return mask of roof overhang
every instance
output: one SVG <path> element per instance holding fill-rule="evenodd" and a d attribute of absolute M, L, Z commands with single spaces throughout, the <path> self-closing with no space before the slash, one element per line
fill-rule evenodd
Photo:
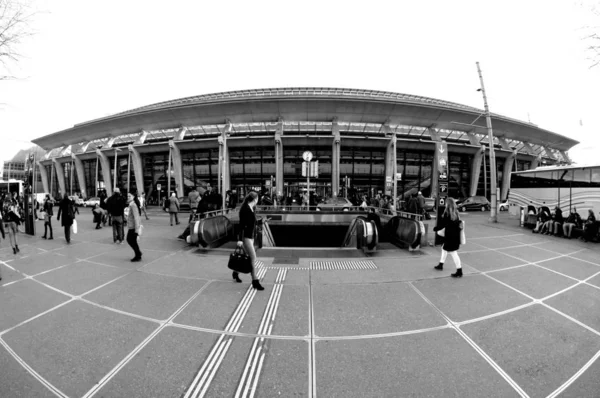
<path fill-rule="evenodd" d="M 249 97 L 217 98 L 211 101 L 206 100 L 182 104 L 176 103 L 158 107 L 147 107 L 75 125 L 74 127 L 35 139 L 34 143 L 46 149 L 51 149 L 108 137 L 114 137 L 144 130 L 156 130 L 174 128 L 181 126 L 192 126 L 214 124 L 222 124 L 228 121 L 235 123 L 248 123 L 283 120 L 323 122 L 330 122 L 337 117 L 339 121 L 359 123 L 387 123 L 484 133 L 488 132 L 482 124 L 481 111 L 474 108 L 453 106 L 443 102 L 432 104 L 410 100 L 403 100 L 380 97 L 373 98 L 363 97 L 357 98 L 339 95 L 321 96 L 279 96 L 272 95 L 267 97 Z M 565 151 L 576 145 L 578 141 L 566 137 L 540 128 L 532 124 L 497 115 L 492 115 L 492 123 L 495 136 L 543 145 Z M 471 124 L 479 118 L 476 125 Z"/>

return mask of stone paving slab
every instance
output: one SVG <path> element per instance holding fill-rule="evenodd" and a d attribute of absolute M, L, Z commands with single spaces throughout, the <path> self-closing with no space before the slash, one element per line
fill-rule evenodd
<path fill-rule="evenodd" d="M 525 251 L 522 247 L 503 249 L 499 249 L 499 251 L 506 254 L 511 255 L 522 260 L 530 262 L 534 262 L 551 259 L 560 256 L 561 254 L 554 253 L 547 250 L 541 249 L 535 246 L 529 246 Z"/>
<path fill-rule="evenodd" d="M 103 253 L 109 253 L 115 250 L 115 245 L 110 245 L 100 244 L 95 242 L 79 241 L 72 241 L 72 242 L 57 250 L 53 251 L 53 252 L 58 254 L 62 254 L 66 256 L 81 259 L 90 259 Z"/>
<path fill-rule="evenodd" d="M 583 284 L 577 286 L 572 289 L 565 292 L 559 296 L 548 299 L 545 303 L 574 318 L 595 330 L 600 332 L 600 288 L 596 288 Z"/>
<path fill-rule="evenodd" d="M 459 253 L 461 260 L 463 264 L 471 266 L 479 271 L 484 272 L 495 270 L 503 269 L 519 265 L 526 264 L 527 262 L 504 254 L 500 252 L 496 252 L 484 251 L 486 252 L 466 253 Z"/>
<path fill-rule="evenodd" d="M 143 266 L 160 259 L 164 259 L 168 261 L 167 257 L 171 254 L 160 251 L 144 251 L 144 248 L 141 248 L 142 253 L 142 260 L 138 262 L 133 262 L 129 261 L 135 256 L 133 250 L 127 245 L 114 245 L 112 250 L 99 254 L 87 259 L 90 262 L 120 267 L 130 269 L 135 269 Z"/>
<path fill-rule="evenodd" d="M 206 281 L 178 278 L 156 275 L 140 272 L 134 272 L 120 279 L 101 289 L 84 296 L 86 300 L 109 307 L 155 319 L 165 320 L 171 315 L 205 285 Z"/>
<path fill-rule="evenodd" d="M 318 396 L 331 397 L 397 397 L 401 396 L 430 397 L 518 397 L 516 391 L 480 356 L 454 330 L 446 329 L 421 334 L 381 338 L 334 341 L 318 341 L 315 346 L 316 358 L 316 392 Z"/>
<path fill-rule="evenodd" d="M 48 253 L 40 254 L 16 259 L 10 263 L 10 265 L 20 272 L 32 276 L 44 272 L 69 264 L 79 261 L 74 257 L 66 256 L 52 252 Z"/>
<path fill-rule="evenodd" d="M 47 398 L 56 396 L 38 380 L 23 368 L 7 351 L 1 344 L 0 347 L 0 367 L 1 371 L 0 382 L 0 397 L 42 397 Z"/>
<path fill-rule="evenodd" d="M 181 397 L 204 362 L 218 337 L 216 334 L 204 333 L 172 327 L 168 327 L 163 330 L 99 391 L 98 396 L 103 397 L 137 397 L 141 398 L 154 397 Z"/>
<path fill-rule="evenodd" d="M 439 309 L 454 322 L 460 322 L 485 316 L 510 309 L 531 302 L 531 300 L 503 285 L 483 275 L 475 275 L 458 279 L 448 278 L 416 281 L 412 284 L 420 291 Z"/>
<path fill-rule="evenodd" d="M 545 397 L 559 387 L 581 368 L 600 348 L 600 336 L 593 333 L 561 316 L 553 311 L 540 305 L 536 305 L 498 317 L 484 320 L 480 322 L 465 325 L 461 328 L 508 374 L 532 397 Z"/>
<path fill-rule="evenodd" d="M 558 259 L 540 262 L 537 264 L 539 265 L 572 277 L 581 280 L 585 279 L 600 272 L 600 266 L 595 265 L 572 257 L 562 257 Z"/>
<path fill-rule="evenodd" d="M 442 326 L 447 322 L 430 306 L 406 283 L 379 284 L 375 289 L 373 285 L 317 285 L 312 288 L 314 312 L 314 320 L 315 334 L 322 337 L 329 336 L 351 336 L 388 333 Z"/>
<path fill-rule="evenodd" d="M 45 287 L 38 283 L 32 280 L 23 280 L 10 285 L 0 288 L 0 333 L 9 328 L 13 327 L 26 320 L 69 300 L 69 297 Z"/>
<path fill-rule="evenodd" d="M 596 250 L 588 249 L 583 250 L 579 252 L 572 254 L 571 256 L 575 258 L 583 260 L 588 261 L 597 265 L 600 266 L 600 252 L 597 247 Z M 591 245 L 593 245 L 593 243 L 592 243 L 587 242 Z"/>
<path fill-rule="evenodd" d="M 599 397 L 600 387 L 600 369 L 600 361 L 596 360 L 580 377 L 567 387 L 565 391 L 560 394 L 561 398 Z"/>
<path fill-rule="evenodd" d="M 274 326 L 271 334 L 275 335 L 294 336 L 307 336 L 310 334 L 309 321 L 310 312 L 309 299 L 309 291 L 308 286 L 300 286 L 284 284 L 281 292 L 281 296 L 278 304 L 277 313 Z"/>
<path fill-rule="evenodd" d="M 3 278 L 0 282 L 0 287 L 14 282 L 22 279 L 25 277 L 17 271 L 12 269 L 5 264 L 0 262 L 0 276 Z"/>
<path fill-rule="evenodd" d="M 495 272 L 490 275 L 494 278 L 534 298 L 539 299 L 558 292 L 577 283 L 577 281 L 533 265 L 526 265 L 526 266 Z"/>
<path fill-rule="evenodd" d="M 108 311 L 76 300 L 62 307 L 13 330 L 2 337 L 20 357 L 48 381 L 69 396 L 82 396 L 90 389 L 156 328 L 157 324 Z"/>
<path fill-rule="evenodd" d="M 13 251 L 8 242 L 5 242 L 7 246 L 0 250 L 0 261 L 18 260 L 19 259 L 24 258 L 35 255 L 44 253 L 44 251 L 39 249 L 35 246 L 25 243 L 20 240 L 18 245 L 20 250 L 21 251 L 14 255 Z"/>
<path fill-rule="evenodd" d="M 130 271 L 120 268 L 94 264 L 84 261 L 80 261 L 38 276 L 36 279 L 60 290 L 73 295 L 80 295 L 106 283 Z"/>

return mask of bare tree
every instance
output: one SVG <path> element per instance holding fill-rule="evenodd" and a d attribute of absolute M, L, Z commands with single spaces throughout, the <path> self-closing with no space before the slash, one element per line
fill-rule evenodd
<path fill-rule="evenodd" d="M 22 56 L 18 51 L 18 47 L 25 38 L 32 35 L 29 24 L 32 15 L 27 4 L 13 0 L 0 0 L 0 80 L 14 79 L 15 77 L 10 71 L 10 66 L 17 63 Z"/>
<path fill-rule="evenodd" d="M 583 38 L 586 43 L 589 55 L 589 59 L 591 62 L 590 68 L 600 65 L 600 1 L 596 0 L 594 1 L 579 1 L 578 5 L 590 12 L 594 22 L 583 27 L 585 34 Z"/>

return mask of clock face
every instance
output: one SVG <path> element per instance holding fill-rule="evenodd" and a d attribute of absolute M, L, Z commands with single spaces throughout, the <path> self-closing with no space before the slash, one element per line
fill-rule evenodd
<path fill-rule="evenodd" d="M 303 154 L 303 159 L 306 161 L 310 161 L 312 158 L 312 153 L 309 151 L 305 151 Z"/>

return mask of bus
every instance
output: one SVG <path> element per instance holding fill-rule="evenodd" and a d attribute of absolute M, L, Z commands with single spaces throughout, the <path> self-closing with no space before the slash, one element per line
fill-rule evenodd
<path fill-rule="evenodd" d="M 0 195 L 5 194 L 17 192 L 19 197 L 22 197 L 24 192 L 24 183 L 20 180 L 10 179 L 7 181 L 0 181 Z"/>
<path fill-rule="evenodd" d="M 590 208 L 596 213 L 600 211 L 600 165 L 598 166 L 557 166 L 539 167 L 535 169 L 526 171 L 512 172 L 508 199 L 510 203 L 526 207 L 531 204 L 537 208 L 544 205 L 552 209 L 556 206 L 560 207 L 563 212 L 569 211 L 573 208 L 577 208 L 577 212 L 585 219 Z"/>

